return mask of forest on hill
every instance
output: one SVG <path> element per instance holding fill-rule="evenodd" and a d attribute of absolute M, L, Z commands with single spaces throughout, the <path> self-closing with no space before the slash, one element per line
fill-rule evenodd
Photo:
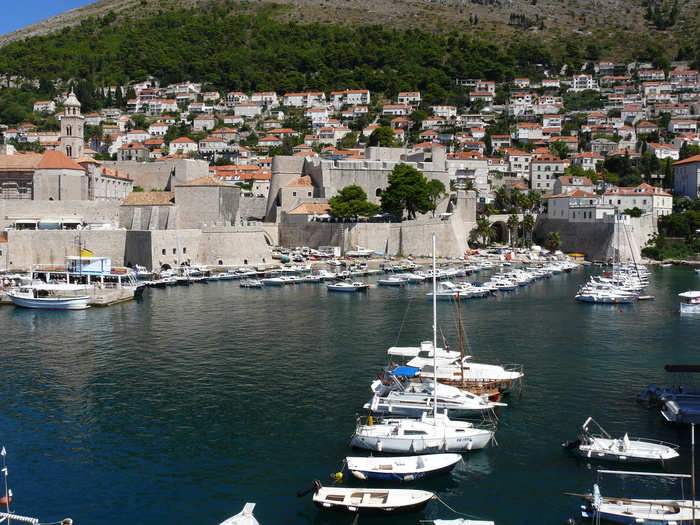
<path fill-rule="evenodd" d="M 365 88 L 391 96 L 402 90 L 422 90 L 432 103 L 451 103 L 454 80 L 458 78 L 478 78 L 505 82 L 517 76 L 540 78 L 547 72 L 557 74 L 565 65 L 568 74 L 579 71 L 589 62 L 605 58 L 598 44 L 574 34 L 556 45 L 542 41 L 537 35 L 524 35 L 507 43 L 465 31 L 440 32 L 366 25 L 352 27 L 315 23 L 280 22 L 267 14 L 233 14 L 221 4 L 212 4 L 206 9 L 177 9 L 139 18 L 123 18 L 112 11 L 82 20 L 79 25 L 5 45 L 0 54 L 0 75 L 30 79 L 46 79 L 52 81 L 88 80 L 95 85 L 124 85 L 153 76 L 164 85 L 188 80 L 202 82 L 212 89 L 248 91 L 274 90 L 279 92 L 320 91 Z M 634 59 L 653 62 L 659 68 L 668 67 L 669 59 L 697 56 L 697 43 L 684 45 L 672 55 L 660 44 L 650 43 L 635 53 Z"/>

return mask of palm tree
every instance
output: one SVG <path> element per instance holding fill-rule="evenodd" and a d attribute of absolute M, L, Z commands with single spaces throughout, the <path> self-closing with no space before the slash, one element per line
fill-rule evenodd
<path fill-rule="evenodd" d="M 524 245 L 529 248 L 532 243 L 532 232 L 534 228 L 535 224 L 535 220 L 533 215 L 529 212 L 524 215 L 523 221 L 523 233 Z"/>
<path fill-rule="evenodd" d="M 480 193 L 478 189 L 477 189 L 474 181 L 472 180 L 468 180 L 465 184 L 464 189 L 468 191 L 475 191 L 477 198 L 479 194 Z"/>
<path fill-rule="evenodd" d="M 510 202 L 511 206 L 516 208 L 520 206 L 524 195 L 521 189 L 517 187 L 513 187 L 510 191 Z"/>
<path fill-rule="evenodd" d="M 499 210 L 503 210 L 508 209 L 511 201 L 510 197 L 510 193 L 507 187 L 503 185 L 494 192 L 493 205 Z"/>
<path fill-rule="evenodd" d="M 529 190 L 527 194 L 528 203 L 530 212 L 531 210 L 532 212 L 535 208 L 539 208 L 542 198 L 541 200 L 542 195 L 538 191 L 534 190 Z"/>
<path fill-rule="evenodd" d="M 556 231 L 552 231 L 548 233 L 547 242 L 548 245 L 552 251 L 556 250 L 562 243 L 560 233 Z"/>
<path fill-rule="evenodd" d="M 475 241 L 482 240 L 482 245 L 487 246 L 497 236 L 497 232 L 492 223 L 487 218 L 482 218 L 476 220 L 476 226 L 471 233 L 471 240 Z"/>
<path fill-rule="evenodd" d="M 520 223 L 517 215 L 514 213 L 509 216 L 507 221 L 507 225 L 509 232 L 510 241 L 510 245 L 514 247 L 517 242 L 518 236 L 518 230 Z"/>
<path fill-rule="evenodd" d="M 497 212 L 498 211 L 492 204 L 488 203 L 484 205 L 483 205 L 481 209 L 481 215 L 488 218 L 491 215 Z"/>

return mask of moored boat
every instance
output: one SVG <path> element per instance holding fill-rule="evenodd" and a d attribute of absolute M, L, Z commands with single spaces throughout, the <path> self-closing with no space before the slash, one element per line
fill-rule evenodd
<path fill-rule="evenodd" d="M 362 488 L 324 487 L 315 479 L 313 501 L 317 507 L 345 513 L 369 515 L 379 515 L 400 514 L 421 512 L 435 495 L 428 491 L 409 489 L 384 489 Z"/>
<path fill-rule="evenodd" d="M 679 313 L 700 313 L 700 291 L 688 291 L 678 294 L 681 298 L 685 299 L 679 303 Z"/>
<path fill-rule="evenodd" d="M 245 504 L 243 509 L 237 514 L 223 521 L 220 525 L 258 525 L 258 521 L 254 518 L 253 512 L 256 504 L 249 502 Z"/>
<path fill-rule="evenodd" d="M 367 291 L 369 288 L 369 284 L 365 283 L 348 280 L 345 281 L 330 283 L 326 285 L 328 292 L 356 292 Z"/>
<path fill-rule="evenodd" d="M 7 292 L 7 295 L 16 306 L 35 309 L 64 310 L 80 310 L 89 308 L 90 298 L 86 291 L 85 286 L 69 284 L 33 284 L 31 285 L 23 285 L 17 290 L 11 290 Z"/>
<path fill-rule="evenodd" d="M 434 476 L 450 473 L 462 459 L 461 454 L 451 453 L 449 454 L 434 454 L 411 456 L 379 457 L 372 456 L 368 457 L 346 457 L 345 462 L 349 471 L 357 478 L 363 480 L 392 481 L 413 481 Z"/>

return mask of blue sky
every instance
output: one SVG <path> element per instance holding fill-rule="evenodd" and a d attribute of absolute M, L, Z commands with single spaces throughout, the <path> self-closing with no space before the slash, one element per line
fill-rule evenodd
<path fill-rule="evenodd" d="M 0 16 L 0 35 L 5 34 L 24 27 L 77 7 L 87 5 L 98 0 L 3 0 L 2 16 Z"/>

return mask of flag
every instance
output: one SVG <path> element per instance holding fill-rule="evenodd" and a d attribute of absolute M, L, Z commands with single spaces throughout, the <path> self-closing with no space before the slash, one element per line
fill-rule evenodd
<path fill-rule="evenodd" d="M 81 257 L 91 257 L 93 256 L 93 252 L 84 248 L 81 251 Z"/>

